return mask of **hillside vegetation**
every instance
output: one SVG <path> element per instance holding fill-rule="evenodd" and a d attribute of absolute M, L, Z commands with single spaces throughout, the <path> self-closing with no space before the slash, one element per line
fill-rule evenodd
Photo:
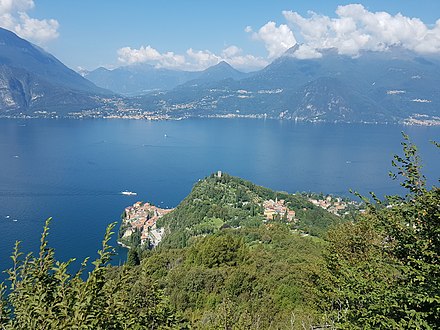
<path fill-rule="evenodd" d="M 290 194 L 283 192 L 276 192 L 270 189 L 256 185 L 249 181 L 222 173 L 220 177 L 214 174 L 196 183 L 191 192 L 174 211 L 160 219 L 157 225 L 166 227 L 168 234 L 160 246 L 165 247 L 186 247 L 191 237 L 209 234 L 216 232 L 221 228 L 258 227 L 266 220 L 263 214 L 263 202 L 267 200 L 283 200 L 288 209 L 295 211 L 297 221 L 289 222 L 289 228 L 298 230 L 319 237 L 323 237 L 330 226 L 339 223 L 342 219 L 313 204 L 300 194 Z M 281 213 L 276 222 L 283 223 L 287 222 Z"/>

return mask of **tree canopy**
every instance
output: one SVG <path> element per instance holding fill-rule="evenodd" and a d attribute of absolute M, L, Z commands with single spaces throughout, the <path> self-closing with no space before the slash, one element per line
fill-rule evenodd
<path fill-rule="evenodd" d="M 386 201 L 381 201 L 372 193 L 373 202 L 368 202 L 368 211 L 358 222 L 343 224 L 330 232 L 327 265 L 332 277 L 331 281 L 335 285 L 328 285 L 324 291 L 327 296 L 334 323 L 339 328 L 356 329 L 374 328 L 391 329 L 437 329 L 440 323 L 440 189 L 434 185 L 430 190 L 426 185 L 426 180 L 421 171 L 421 165 L 416 146 L 409 141 L 408 136 L 404 135 L 403 148 L 403 156 L 395 156 L 393 162 L 396 172 L 391 174 L 392 179 L 401 179 L 400 184 L 408 190 L 406 196 L 387 196 Z"/>

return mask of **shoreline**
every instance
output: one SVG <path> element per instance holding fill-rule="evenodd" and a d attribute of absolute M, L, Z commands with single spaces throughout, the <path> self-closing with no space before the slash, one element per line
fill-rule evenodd
<path fill-rule="evenodd" d="M 117 239 L 117 244 L 124 248 L 129 249 L 131 249 L 131 247 L 126 245 L 126 244 L 123 243 L 118 240 Z"/>
<path fill-rule="evenodd" d="M 337 121 L 315 120 L 298 120 L 287 118 L 272 117 L 261 115 L 248 115 L 226 114 L 220 115 L 194 116 L 171 117 L 163 118 L 151 118 L 143 116 L 117 116 L 113 115 L 107 116 L 57 116 L 34 116 L 24 115 L 10 116 L 0 115 L 0 120 L 40 120 L 44 119 L 59 120 L 137 120 L 143 120 L 149 122 L 178 121 L 196 119 L 236 119 L 259 120 L 271 120 L 285 122 L 289 122 L 297 124 L 335 124 L 358 125 L 391 125 L 417 127 L 440 127 L 440 118 L 428 119 L 424 120 L 412 117 L 395 122 L 389 121 L 382 122 L 374 121 Z"/>

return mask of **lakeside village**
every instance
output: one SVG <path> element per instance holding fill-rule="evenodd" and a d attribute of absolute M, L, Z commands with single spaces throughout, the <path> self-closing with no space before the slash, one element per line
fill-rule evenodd
<path fill-rule="evenodd" d="M 256 113 L 240 113 L 240 109 L 232 113 L 227 111 L 217 111 L 218 98 L 251 98 L 252 91 L 240 90 L 233 91 L 212 89 L 209 93 L 216 93 L 220 92 L 228 94 L 215 97 L 211 95 L 198 100 L 187 103 L 181 103 L 171 104 L 163 100 L 159 102 L 157 108 L 146 107 L 137 102 L 130 102 L 123 98 L 119 97 L 106 98 L 102 97 L 96 97 L 96 101 L 103 104 L 94 108 L 81 110 L 72 112 L 62 115 L 54 111 L 50 111 L 38 110 L 31 113 L 22 113 L 0 114 L 0 118 L 16 118 L 21 119 L 44 118 L 56 119 L 60 118 L 81 119 L 94 119 L 98 118 L 109 119 L 125 119 L 154 121 L 175 120 L 182 120 L 196 117 L 205 118 L 237 118 L 291 120 L 295 122 L 307 122 L 311 123 L 328 122 L 317 117 L 303 118 L 289 116 L 287 111 L 283 111 L 278 114 Z M 402 119 L 397 122 L 382 122 L 382 124 L 401 124 L 408 126 L 440 126 L 440 117 L 436 116 L 431 116 L 419 113 L 415 113 L 406 118 Z M 273 90 L 258 90 L 255 94 L 278 94 L 282 92 L 282 88 Z M 406 93 L 405 91 L 397 90 L 388 90 L 386 95 L 397 95 Z M 431 103 L 431 100 L 416 98 L 411 102 L 422 103 Z M 381 124 L 381 123 L 374 120 L 372 121 L 361 121 L 358 123 L 369 124 Z M 158 95 L 164 92 L 157 92 Z"/>
<path fill-rule="evenodd" d="M 174 210 L 174 208 L 170 209 L 165 209 L 155 206 L 148 202 L 144 203 L 139 201 L 131 206 L 125 208 L 124 214 L 122 218 L 122 224 L 119 233 L 118 243 L 127 248 L 131 246 L 145 246 L 148 248 L 154 248 L 160 243 L 165 233 L 164 228 L 158 228 L 156 224 L 160 218 Z M 347 215 L 350 211 L 355 209 L 361 212 L 364 210 L 359 210 L 359 204 L 354 201 L 345 200 L 339 197 L 336 197 L 310 194 L 307 199 L 316 206 L 320 207 L 338 216 Z M 290 223 L 294 223 L 298 220 L 295 216 L 296 214 L 294 210 L 290 210 L 283 199 L 270 200 L 263 201 L 263 213 L 265 221 L 280 220 Z"/>
<path fill-rule="evenodd" d="M 131 246 L 146 245 L 150 248 L 153 248 L 159 244 L 164 234 L 164 228 L 157 228 L 156 221 L 174 210 L 174 208 L 170 209 L 165 209 L 157 207 L 149 203 L 143 203 L 139 201 L 131 206 L 125 208 L 122 220 L 122 224 L 119 233 L 118 243 L 127 248 Z"/>

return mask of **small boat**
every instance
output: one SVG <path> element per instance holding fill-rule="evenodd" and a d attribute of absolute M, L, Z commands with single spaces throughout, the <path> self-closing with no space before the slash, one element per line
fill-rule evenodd
<path fill-rule="evenodd" d="M 126 191 L 122 191 L 121 194 L 123 195 L 132 196 L 136 196 L 137 194 L 136 192 Z"/>

